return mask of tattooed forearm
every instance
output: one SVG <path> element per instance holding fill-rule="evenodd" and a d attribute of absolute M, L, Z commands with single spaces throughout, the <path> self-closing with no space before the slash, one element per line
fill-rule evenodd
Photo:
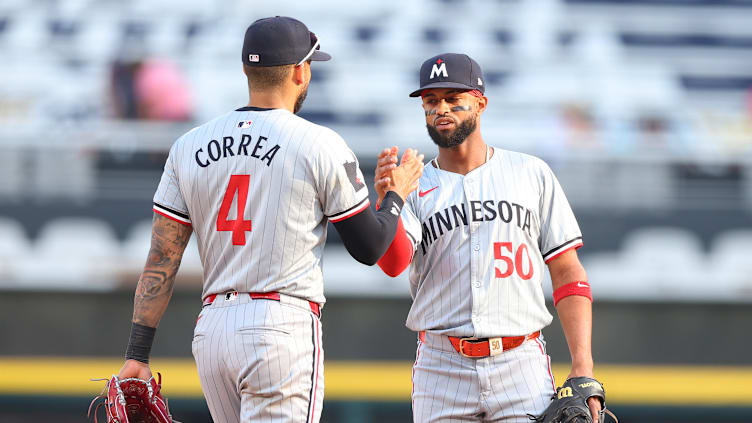
<path fill-rule="evenodd" d="M 153 222 L 151 245 L 146 264 L 137 286 L 134 301 L 133 321 L 139 324 L 152 327 L 156 327 L 166 309 L 172 294 L 175 276 L 179 267 L 183 253 L 191 234 L 191 228 L 173 221 L 156 213 Z"/>

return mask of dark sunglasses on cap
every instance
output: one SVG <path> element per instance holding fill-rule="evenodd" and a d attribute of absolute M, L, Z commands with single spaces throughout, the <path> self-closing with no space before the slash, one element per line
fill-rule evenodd
<path fill-rule="evenodd" d="M 309 52 L 296 64 L 296 66 L 300 66 L 305 62 L 312 56 L 315 51 L 320 49 L 320 43 L 318 38 L 314 33 L 309 31 L 311 43 L 311 48 Z"/>

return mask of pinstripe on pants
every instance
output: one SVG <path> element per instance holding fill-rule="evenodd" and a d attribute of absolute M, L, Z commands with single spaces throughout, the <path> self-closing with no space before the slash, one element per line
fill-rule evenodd
<path fill-rule="evenodd" d="M 540 414 L 549 403 L 554 392 L 554 383 L 548 356 L 545 352 L 545 342 L 537 339 L 527 341 L 520 346 L 493 357 L 483 358 L 468 358 L 460 355 L 451 345 L 447 337 L 427 333 L 425 342 L 419 342 L 413 374 L 413 414 L 415 423 L 478 422 L 509 422 L 530 423 L 527 414 Z"/>
<path fill-rule="evenodd" d="M 321 325 L 319 319 L 308 308 L 294 304 L 269 300 L 254 300 L 241 295 L 232 301 L 226 301 L 221 297 L 201 311 L 194 334 L 192 349 L 197 365 L 202 388 L 215 423 L 277 422 L 314 423 L 319 421 L 323 400 L 323 350 L 321 346 Z"/>

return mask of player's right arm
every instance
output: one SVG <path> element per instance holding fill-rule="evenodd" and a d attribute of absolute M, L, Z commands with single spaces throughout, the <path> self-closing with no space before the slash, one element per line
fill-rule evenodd
<path fill-rule="evenodd" d="M 402 164 L 391 171 L 391 178 L 383 185 L 385 193 L 379 200 L 381 207 L 375 212 L 369 208 L 345 220 L 335 222 L 334 226 L 338 232 L 349 253 L 359 262 L 369 265 L 375 264 L 384 254 L 390 246 L 396 234 L 399 235 L 401 210 L 408 195 L 418 187 L 418 182 L 423 170 L 423 155 L 416 156 L 417 152 L 413 150 L 407 150 L 403 156 Z"/>
<path fill-rule="evenodd" d="M 382 271 L 389 276 L 395 277 L 402 273 L 409 265 L 412 261 L 414 250 L 414 244 L 409 238 L 403 222 L 402 217 L 400 217 L 398 224 L 396 233 L 390 245 L 385 253 L 377 262 Z M 377 206 L 380 205 L 386 194 L 389 185 L 393 176 L 393 172 L 397 167 L 397 161 L 398 147 L 395 146 L 384 150 L 379 154 L 375 174 L 374 187 L 378 197 Z"/>
<path fill-rule="evenodd" d="M 423 156 L 412 150 L 406 152 L 400 167 L 393 170 L 394 175 L 385 187 L 386 195 L 380 210 L 375 211 L 369 207 L 368 191 L 357 158 L 341 137 L 330 129 L 324 128 L 317 138 L 317 148 L 312 156 L 311 177 L 316 189 L 323 213 L 333 225 L 339 234 L 349 254 L 358 261 L 367 265 L 374 265 L 388 248 L 397 230 L 401 210 L 408 195 L 417 188 L 423 169 Z"/>

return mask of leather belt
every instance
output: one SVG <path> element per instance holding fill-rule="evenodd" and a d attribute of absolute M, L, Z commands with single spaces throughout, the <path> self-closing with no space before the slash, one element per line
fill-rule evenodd
<path fill-rule="evenodd" d="M 264 299 L 277 301 L 281 301 L 282 294 L 278 292 L 265 292 L 239 293 L 235 291 L 231 291 L 223 294 L 211 294 L 204 299 L 202 306 L 206 306 L 213 303 L 217 297 L 223 298 L 227 301 L 235 299 L 238 295 L 247 294 L 253 299 Z M 320 306 L 317 302 L 307 301 L 312 312 L 318 317 L 320 317 Z"/>
<path fill-rule="evenodd" d="M 498 355 L 505 351 L 518 347 L 528 340 L 534 339 L 540 337 L 540 330 L 530 334 L 523 336 L 483 338 L 465 337 L 464 338 L 447 336 L 455 350 L 465 357 L 476 358 L 480 358 Z M 426 335 L 422 331 L 419 339 L 424 340 Z"/>

